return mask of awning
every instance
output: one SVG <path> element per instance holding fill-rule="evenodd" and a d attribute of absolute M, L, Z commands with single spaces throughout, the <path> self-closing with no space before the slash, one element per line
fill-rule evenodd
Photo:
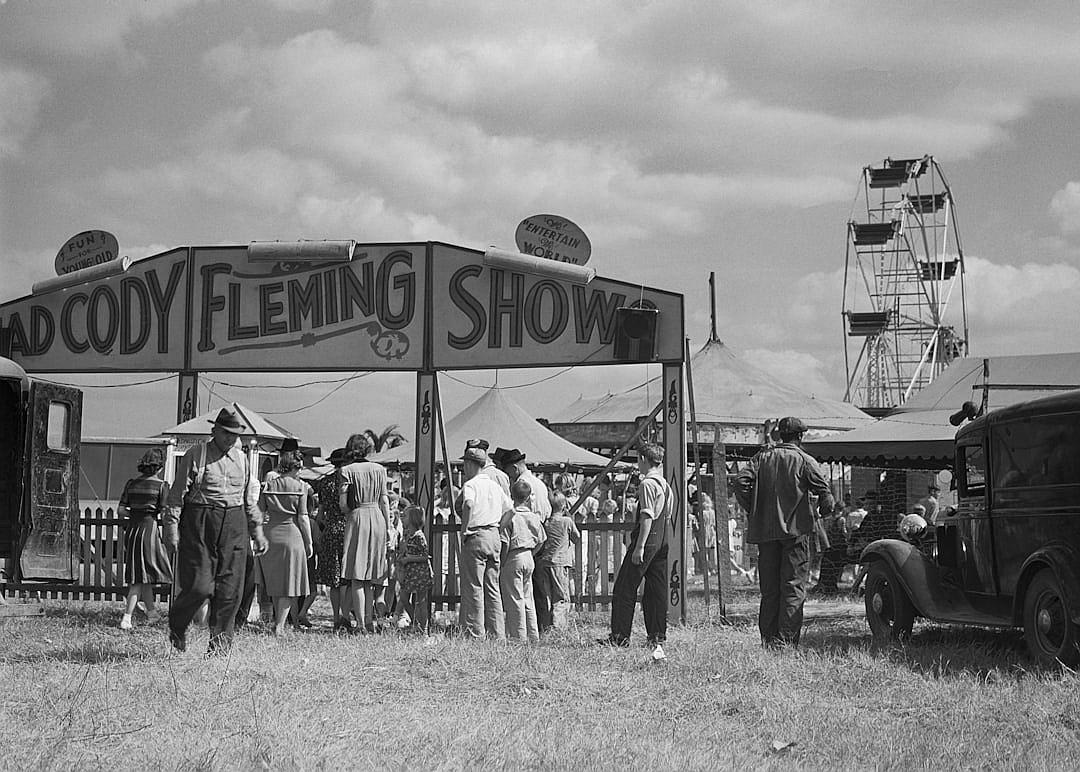
<path fill-rule="evenodd" d="M 920 411 L 883 418 L 870 426 L 803 443 L 804 449 L 821 462 L 840 462 L 858 466 L 937 470 L 951 466 L 953 459 L 953 441 L 956 430 L 948 421 L 953 411 Z"/>

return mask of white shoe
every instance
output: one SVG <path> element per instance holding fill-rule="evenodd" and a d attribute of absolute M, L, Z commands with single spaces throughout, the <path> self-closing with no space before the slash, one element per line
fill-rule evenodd
<path fill-rule="evenodd" d="M 121 620 L 119 625 L 120 629 L 125 630 L 129 630 L 133 629 L 132 618 L 130 614 L 124 614 Z"/>
<path fill-rule="evenodd" d="M 652 653 L 652 659 L 657 662 L 661 661 L 666 660 L 666 655 L 662 646 L 658 644 L 655 648 Z"/>

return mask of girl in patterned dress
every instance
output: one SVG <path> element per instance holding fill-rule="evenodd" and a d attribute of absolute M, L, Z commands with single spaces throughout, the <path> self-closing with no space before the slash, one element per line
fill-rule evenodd
<path fill-rule="evenodd" d="M 400 551 L 397 572 L 400 585 L 400 597 L 410 620 L 410 629 L 424 633 L 428 631 L 429 594 L 433 583 L 433 574 L 428 545 L 425 535 L 425 519 L 423 509 L 417 506 L 408 506 L 402 515 L 406 534 L 403 547 Z"/>
<path fill-rule="evenodd" d="M 164 465 L 164 453 L 158 448 L 150 448 L 138 462 L 139 477 L 128 480 L 119 500 L 119 515 L 124 518 L 124 572 L 129 585 L 125 610 L 120 623 L 120 629 L 132 630 L 132 616 L 140 597 L 144 600 L 148 618 L 152 621 L 156 617 L 153 584 L 168 584 L 172 582 L 172 570 L 169 557 L 160 536 L 158 521 L 165 508 L 170 486 L 157 475 Z"/>

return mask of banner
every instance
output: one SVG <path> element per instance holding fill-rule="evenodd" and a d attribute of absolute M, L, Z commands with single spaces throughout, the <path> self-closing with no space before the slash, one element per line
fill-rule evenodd
<path fill-rule="evenodd" d="M 30 372 L 265 371 L 338 371 L 459 369 L 618 364 L 614 348 L 619 307 L 644 307 L 657 309 L 656 361 L 681 362 L 683 349 L 682 295 L 599 277 L 585 284 L 485 262 L 483 253 L 440 243 L 356 245 L 352 261 L 250 261 L 245 246 L 179 248 L 134 263 L 125 273 L 0 304 L 0 326 L 11 334 L 11 357 Z"/>

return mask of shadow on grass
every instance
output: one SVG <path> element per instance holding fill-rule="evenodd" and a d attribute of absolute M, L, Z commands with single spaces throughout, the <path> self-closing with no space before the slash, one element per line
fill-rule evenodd
<path fill-rule="evenodd" d="M 29 646 L 21 651 L 8 651 L 0 655 L 0 664 L 42 664 L 47 663 L 62 664 L 67 663 L 92 665 L 96 664 L 153 659 L 161 656 L 162 647 L 154 646 L 141 646 L 128 642 L 119 643 L 101 642 L 49 648 Z"/>
<path fill-rule="evenodd" d="M 910 638 L 902 642 L 876 643 L 868 629 L 851 629 L 851 618 L 822 615 L 805 619 L 801 647 L 832 655 L 864 652 L 905 666 L 915 672 L 935 678 L 973 677 L 984 680 L 1020 677 L 1037 670 L 1027 652 L 1022 631 L 954 626 L 929 623 L 919 624 Z M 841 620 L 850 629 L 840 629 Z"/>

